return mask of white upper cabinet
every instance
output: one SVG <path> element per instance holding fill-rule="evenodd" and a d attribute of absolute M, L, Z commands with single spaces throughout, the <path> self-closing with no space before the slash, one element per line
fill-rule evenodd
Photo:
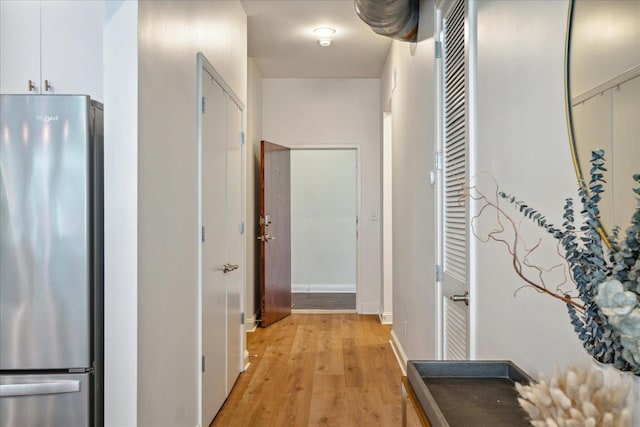
<path fill-rule="evenodd" d="M 41 5 L 41 37 L 42 81 L 47 80 L 51 86 L 52 93 L 78 94 L 86 94 L 97 100 L 102 101 L 103 97 L 102 47 L 103 11 L 103 2 L 82 0 L 60 1 L 42 0 Z"/>
<path fill-rule="evenodd" d="M 86 94 L 99 101 L 103 100 L 102 44 L 103 0 L 39 1 L 4 1 L 0 1 L 0 93 Z"/>
<path fill-rule="evenodd" d="M 6 94 L 21 93 L 30 93 L 29 80 L 33 85 L 31 92 L 39 93 L 40 89 L 40 2 L 32 1 L 0 1 L 0 93 Z"/>

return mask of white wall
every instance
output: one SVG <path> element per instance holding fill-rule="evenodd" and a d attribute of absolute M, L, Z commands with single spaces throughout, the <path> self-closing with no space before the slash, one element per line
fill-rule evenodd
<path fill-rule="evenodd" d="M 129 254 L 130 247 L 110 246 L 106 252 L 115 258 L 107 264 L 108 304 L 125 304 L 123 309 L 108 308 L 105 346 L 127 354 L 113 359 L 107 367 L 105 389 L 114 391 L 107 394 L 106 409 L 109 425 L 195 426 L 199 421 L 199 391 L 200 359 L 198 348 L 198 252 L 196 124 L 197 104 L 197 84 L 196 53 L 201 50 L 244 103 L 247 94 L 246 17 L 239 1 L 212 2 L 182 1 L 178 2 L 122 2 L 122 13 L 137 20 L 119 20 L 117 31 L 105 33 L 105 42 L 114 58 L 118 49 L 128 52 L 137 46 L 137 59 L 133 52 L 120 61 L 105 61 L 105 115 L 107 123 L 105 145 L 116 144 L 120 152 L 111 151 L 112 161 L 106 168 L 106 180 L 113 183 L 108 191 L 107 211 L 115 214 L 107 223 L 106 235 L 123 236 L 123 244 L 131 245 L 137 241 L 137 254 Z M 121 66 L 133 73 L 137 63 L 137 85 L 122 85 L 115 79 Z M 124 130 L 116 130 L 121 125 L 112 115 L 121 107 L 137 115 L 137 120 L 126 117 Z M 118 196 L 134 197 L 137 189 L 137 218 L 135 208 L 117 209 L 112 203 L 122 203 Z M 118 371 L 122 365 L 137 378 L 123 380 Z M 125 132 L 126 140 L 111 142 L 117 132 Z M 137 361 L 133 363 L 135 349 L 132 342 L 137 330 Z M 115 263 L 126 255 L 132 256 L 122 265 Z M 125 157 L 137 152 L 137 162 Z M 125 415 L 117 415 L 122 406 L 127 411 Z M 113 179 L 119 173 L 128 180 Z M 131 402 L 133 392 L 137 395 L 137 402 Z M 137 307 L 131 305 L 137 294 Z M 122 315 L 114 322 L 115 314 Z"/>
<path fill-rule="evenodd" d="M 356 218 L 357 212 L 356 149 L 298 149 L 291 151 L 291 252 L 292 292 L 356 292 Z"/>
<path fill-rule="evenodd" d="M 567 11 L 567 1 L 522 1 L 477 2 L 478 53 L 477 108 L 477 170 L 491 172 L 505 191 L 514 193 L 547 215 L 552 222 L 560 223 L 565 197 L 576 197 L 577 184 L 570 153 L 565 115 L 564 84 L 564 46 Z M 565 365 L 587 358 L 572 328 L 563 303 L 525 289 L 513 298 L 513 292 L 524 283 L 516 277 L 504 248 L 496 244 L 477 244 L 476 246 L 477 280 L 472 291 L 477 309 L 476 327 L 477 347 L 475 351 L 478 358 L 501 358 L 513 360 L 533 375 L 542 370 L 550 372 L 555 364 Z M 539 258 L 540 262 L 557 262 L 552 245 L 547 252 Z M 544 235 L 538 228 L 524 231 L 532 243 Z"/>
<path fill-rule="evenodd" d="M 548 215 L 552 221 L 560 222 L 564 198 L 576 195 L 577 182 L 573 170 L 565 121 L 563 64 L 567 1 L 515 1 L 493 0 L 473 2 L 478 11 L 477 70 L 475 108 L 476 129 L 474 134 L 475 170 L 492 172 L 504 189 L 517 194 Z M 413 57 L 408 45 L 395 42 L 387 62 L 382 82 L 382 103 L 392 97 L 393 143 L 394 336 L 409 359 L 436 358 L 435 296 L 434 289 L 435 224 L 433 214 L 433 189 L 428 185 L 427 174 L 433 168 L 434 132 L 434 61 L 431 25 L 433 4 L 422 0 L 419 41 Z M 473 337 L 471 355 L 479 359 L 510 359 L 535 376 L 541 370 L 550 371 L 555 364 L 564 365 L 588 358 L 572 329 L 564 305 L 551 298 L 526 290 L 513 294 L 523 283 L 514 273 L 505 248 L 497 244 L 485 244 L 472 239 L 472 252 L 477 274 L 471 284 Z M 554 246 L 537 259 L 542 262 L 554 261 Z M 398 85 L 391 96 L 393 70 L 397 69 Z M 543 235 L 534 227 L 526 236 L 536 238 Z M 480 228 L 493 225 L 492 219 L 487 218 L 479 223 Z"/>
<path fill-rule="evenodd" d="M 104 141 L 105 201 L 105 314 L 105 388 L 105 426 L 133 426 L 137 425 L 138 363 L 138 276 L 138 189 L 137 185 L 138 165 L 138 51 L 137 47 L 138 27 L 138 1 L 121 0 L 105 2 L 103 43 L 105 127 Z"/>
<path fill-rule="evenodd" d="M 384 70 L 381 93 L 381 105 L 386 105 L 391 99 L 392 127 L 392 166 L 393 276 L 393 334 L 409 359 L 436 359 L 435 258 L 435 232 L 434 187 L 429 184 L 427 172 L 433 168 L 435 140 L 435 116 L 433 14 L 433 2 L 423 0 L 420 5 L 420 21 L 418 41 L 413 56 L 408 43 L 394 42 Z M 392 77 L 395 70 L 397 85 L 392 94 Z"/>
<path fill-rule="evenodd" d="M 359 145 L 361 149 L 360 175 L 361 179 L 361 251 L 360 282 L 362 286 L 359 290 L 357 310 L 364 313 L 379 313 L 381 275 L 380 271 L 381 255 L 381 221 L 371 219 L 371 212 L 375 211 L 379 217 L 381 206 L 381 181 L 380 170 L 381 138 L 380 83 L 378 79 L 263 79 L 263 139 L 286 146 L 315 145 Z"/>

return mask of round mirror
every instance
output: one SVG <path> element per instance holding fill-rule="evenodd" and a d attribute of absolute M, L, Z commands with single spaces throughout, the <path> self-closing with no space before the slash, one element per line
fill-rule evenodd
<path fill-rule="evenodd" d="M 604 149 L 607 170 L 605 190 L 600 204 L 601 224 L 606 231 L 617 225 L 623 232 L 629 225 L 637 203 L 633 190 L 635 183 L 632 178 L 633 174 L 640 173 L 640 0 L 573 0 L 570 4 L 567 46 L 567 106 L 575 167 L 579 177 L 588 182 L 591 154 L 593 150 Z"/>

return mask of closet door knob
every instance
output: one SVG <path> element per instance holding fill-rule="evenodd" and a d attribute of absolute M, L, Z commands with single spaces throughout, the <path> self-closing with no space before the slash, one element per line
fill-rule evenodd
<path fill-rule="evenodd" d="M 239 268 L 239 265 L 236 265 L 228 263 L 223 266 L 223 272 L 226 273 L 233 271 Z"/>
<path fill-rule="evenodd" d="M 37 88 L 32 80 L 28 80 L 28 89 L 31 93 L 32 92 Z"/>
<path fill-rule="evenodd" d="M 468 291 L 464 293 L 466 294 L 460 295 L 452 295 L 448 298 L 452 301 L 455 302 L 464 302 L 468 307 L 469 303 L 469 293 Z"/>
<path fill-rule="evenodd" d="M 50 91 L 52 89 L 52 85 L 50 84 L 49 80 L 46 80 L 44 81 L 45 85 L 45 91 Z"/>

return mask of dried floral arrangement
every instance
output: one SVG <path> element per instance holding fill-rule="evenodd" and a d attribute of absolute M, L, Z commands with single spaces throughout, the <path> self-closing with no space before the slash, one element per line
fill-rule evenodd
<path fill-rule="evenodd" d="M 600 225 L 598 204 L 604 189 L 605 158 L 603 149 L 592 152 L 589 182 L 581 185 L 579 191 L 582 207 L 581 211 L 576 215 L 572 198 L 566 199 L 563 211 L 563 223 L 559 227 L 550 223 L 543 214 L 514 196 L 499 190 L 490 198 L 475 187 L 470 187 L 464 196 L 479 202 L 479 209 L 471 224 L 474 235 L 485 242 L 490 240 L 504 244 L 512 258 L 512 263 L 516 272 L 525 282 L 527 286 L 562 301 L 566 305 L 571 322 L 587 353 L 599 362 L 612 365 L 621 370 L 640 374 L 640 202 L 631 220 L 631 225 L 620 239 L 618 230 L 614 229 L 610 237 L 605 239 Z M 571 291 L 562 290 L 567 278 L 553 290 L 545 281 L 544 274 L 556 268 L 563 268 L 564 263 L 545 269 L 530 262 L 531 255 L 540 247 L 540 242 L 528 247 L 521 237 L 520 226 L 501 205 L 500 200 L 505 200 L 519 211 L 522 215 L 547 232 L 557 241 L 558 253 L 565 260 L 575 289 Z M 483 238 L 475 231 L 475 222 L 482 214 L 494 209 L 498 226 Z M 513 238 L 507 238 L 505 231 L 510 226 Z M 640 173 L 632 177 L 640 185 Z M 640 193 L 640 186 L 634 189 L 637 200 Z"/>
<path fill-rule="evenodd" d="M 633 396 L 631 379 L 614 370 L 608 371 L 606 380 L 603 370 L 590 365 L 586 366 L 570 367 L 563 371 L 556 370 L 551 377 L 542 375 L 537 383 L 529 385 L 516 384 L 516 388 L 520 396 L 518 400 L 521 406 L 528 414 L 532 425 L 536 427 L 547 427 L 551 426 L 564 427 L 630 427 L 633 423 Z"/>

